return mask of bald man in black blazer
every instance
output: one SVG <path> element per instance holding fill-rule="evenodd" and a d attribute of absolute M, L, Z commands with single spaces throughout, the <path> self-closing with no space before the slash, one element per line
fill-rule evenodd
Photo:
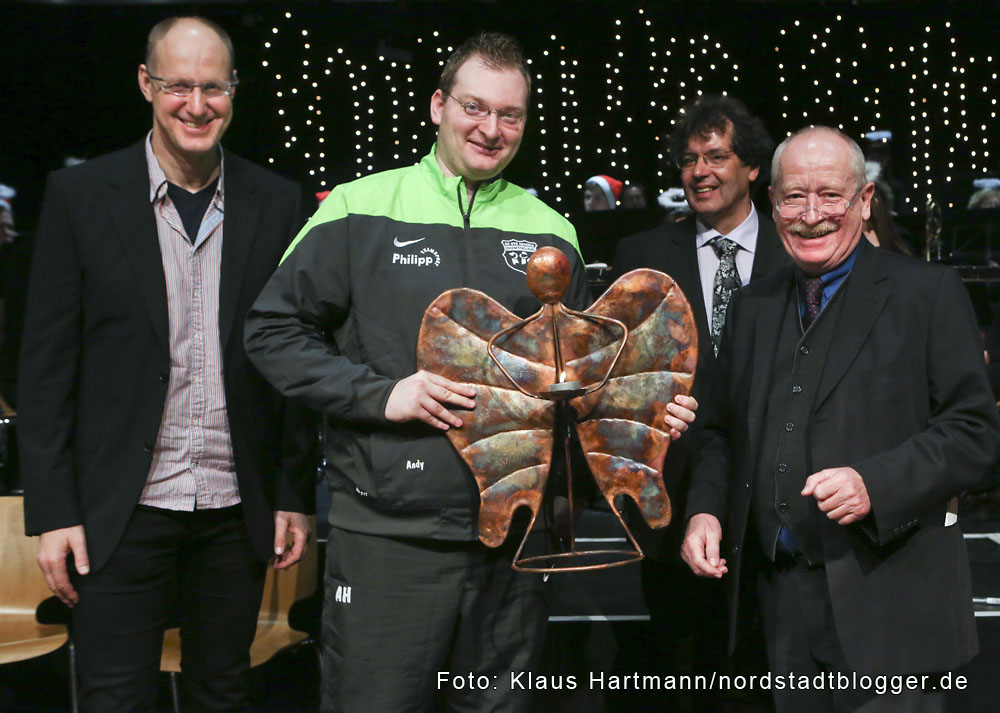
<path fill-rule="evenodd" d="M 78 651 L 82 711 L 153 711 L 164 627 L 180 622 L 184 693 L 189 711 L 248 711 L 249 646 L 254 636 L 267 563 L 283 568 L 298 560 L 306 543 L 316 467 L 310 456 L 315 437 L 308 414 L 279 396 L 249 363 L 243 348 L 244 316 L 302 223 L 299 187 L 219 147 L 232 113 L 236 81 L 229 38 L 220 27 L 201 18 L 175 18 L 158 24 L 150 34 L 149 52 L 138 73 L 140 89 L 153 108 L 153 130 L 134 146 L 50 175 L 37 236 L 21 358 L 19 438 L 27 533 L 40 536 L 39 563 L 51 589 L 72 608 L 73 635 Z"/>

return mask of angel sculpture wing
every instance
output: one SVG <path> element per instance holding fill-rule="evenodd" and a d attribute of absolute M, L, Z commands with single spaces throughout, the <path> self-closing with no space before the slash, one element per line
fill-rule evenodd
<path fill-rule="evenodd" d="M 536 396 L 557 382 L 579 381 L 583 385 L 606 383 L 595 391 L 569 400 L 577 415 L 576 429 L 588 464 L 600 490 L 615 513 L 614 498 L 623 493 L 633 498 L 647 523 L 654 528 L 667 526 L 671 518 L 670 503 L 661 474 L 670 439 L 664 424 L 666 406 L 676 394 L 690 394 L 697 358 L 697 333 L 690 305 L 672 278 L 655 270 L 639 269 L 620 277 L 586 312 L 577 313 L 558 305 L 551 318 L 522 320 L 482 292 L 462 287 L 442 293 L 425 311 L 418 342 L 417 359 L 419 367 L 477 388 L 476 408 L 460 413 L 464 426 L 446 433 L 473 473 L 480 492 L 479 539 L 493 548 L 505 541 L 514 511 L 525 504 L 537 518 L 551 464 L 556 403 Z M 611 317 L 627 326 L 628 337 L 619 357 L 622 334 L 597 319 Z M 495 341 L 494 353 L 505 374 L 491 358 L 486 347 L 495 334 L 512 329 L 516 330 Z M 556 374 L 557 351 L 550 322 L 556 323 L 563 374 Z"/>

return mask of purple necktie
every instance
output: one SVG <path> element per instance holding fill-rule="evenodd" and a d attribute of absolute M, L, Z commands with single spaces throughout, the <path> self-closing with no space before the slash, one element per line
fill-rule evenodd
<path fill-rule="evenodd" d="M 802 297 L 805 306 L 802 317 L 802 323 L 804 330 L 808 330 L 811 325 L 819 315 L 822 303 L 823 283 L 820 278 L 800 278 L 799 282 Z"/>

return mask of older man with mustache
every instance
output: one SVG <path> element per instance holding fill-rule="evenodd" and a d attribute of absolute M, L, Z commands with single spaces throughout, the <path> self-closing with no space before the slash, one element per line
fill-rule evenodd
<path fill-rule="evenodd" d="M 796 266 L 743 288 L 731 302 L 713 389 L 711 416 L 693 477 L 682 556 L 697 575 L 728 579 L 731 648 L 755 595 L 764 626 L 777 711 L 942 711 L 945 701 L 934 676 L 967 662 L 977 651 L 967 558 L 962 534 L 949 515 L 949 501 L 985 475 L 998 456 L 1000 424 L 982 366 L 981 347 L 969 299 L 954 270 L 878 250 L 861 238 L 874 185 L 866 181 L 861 149 L 834 128 L 810 127 L 790 137 L 774 152 L 771 195 L 779 236 Z M 864 687 L 863 675 L 911 676 L 897 694 Z"/>

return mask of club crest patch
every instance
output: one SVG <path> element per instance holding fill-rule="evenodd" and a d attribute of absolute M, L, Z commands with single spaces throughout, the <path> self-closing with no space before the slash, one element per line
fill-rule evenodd
<path fill-rule="evenodd" d="M 511 269 L 526 275 L 526 266 L 531 256 L 538 248 L 537 243 L 525 240 L 515 239 L 501 240 L 503 251 L 503 255 L 505 262 Z"/>

